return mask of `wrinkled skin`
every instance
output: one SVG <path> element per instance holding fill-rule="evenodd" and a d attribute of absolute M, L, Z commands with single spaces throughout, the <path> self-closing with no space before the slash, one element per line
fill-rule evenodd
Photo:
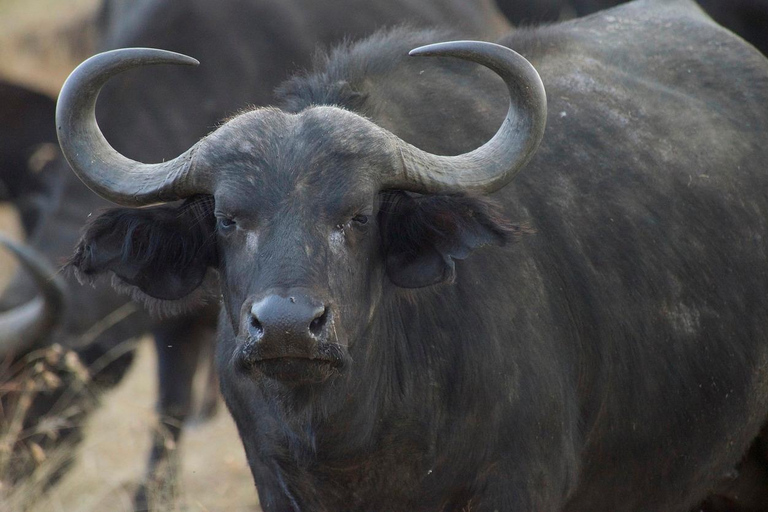
<path fill-rule="evenodd" d="M 404 60 L 407 50 L 436 36 L 396 33 L 338 51 L 316 72 L 282 87 L 284 110 L 257 110 L 237 116 L 199 144 L 199 166 L 217 169 L 217 185 L 211 196 L 191 198 L 182 209 L 194 211 L 187 224 L 215 230 L 215 243 L 195 245 L 195 262 L 180 268 L 174 260 L 140 250 L 148 240 L 126 234 L 132 260 L 164 265 L 172 281 L 199 274 L 201 265 L 219 270 L 225 314 L 220 315 L 217 357 L 223 393 L 240 431 L 264 510 L 413 510 L 686 511 L 722 489 L 768 419 L 767 275 L 765 268 L 765 176 L 768 87 L 768 63 L 763 56 L 711 22 L 691 2 L 643 0 L 591 18 L 513 34 L 500 41 L 528 57 L 540 72 L 549 96 L 548 131 L 537 154 L 517 180 L 489 199 L 376 190 L 366 177 L 388 172 L 393 161 L 367 122 L 328 104 L 350 108 L 427 151 L 456 154 L 484 143 L 497 127 L 507 99 L 492 77 L 469 66 L 438 61 Z M 325 305 L 336 326 L 313 336 L 341 349 L 343 365 L 327 376 L 317 371 L 324 363 L 287 333 L 282 343 L 253 321 L 264 296 L 295 289 Z M 72 263 L 83 272 L 121 271 L 91 266 L 116 250 L 95 230 L 87 231 Z M 284 350 L 284 367 L 264 370 L 265 357 L 252 341 L 269 339 L 270 351 Z M 174 206 L 162 206 L 142 220 L 149 235 Z M 735 504 L 756 511 L 765 503 L 765 482 L 758 481 L 756 502 Z M 103 224 L 119 230 L 117 220 L 135 210 L 121 209 L 105 214 Z M 531 229 L 514 229 L 503 218 L 529 224 Z M 504 249 L 505 243 L 525 233 L 520 243 Z"/>
<path fill-rule="evenodd" d="M 273 89 L 296 67 L 309 63 L 317 45 L 326 46 L 345 37 L 362 37 L 379 27 L 407 22 L 414 25 L 447 24 L 464 27 L 470 34 L 498 34 L 509 26 L 488 0 L 453 0 L 368 2 L 363 10 L 357 1 L 351 9 L 347 2 L 228 0 L 224 2 L 148 0 L 131 5 L 118 1 L 106 3 L 99 20 L 102 49 L 126 46 L 164 47 L 196 55 L 206 63 L 198 71 L 158 69 L 152 74 L 143 70 L 118 78 L 101 93 L 98 115 L 103 129 L 115 146 L 130 155 L 150 161 L 166 159 L 210 130 L 219 120 L 245 106 L 271 103 Z M 171 306 L 152 300 L 150 306 L 183 315 L 171 320 L 154 319 L 139 305 L 100 282 L 94 288 L 79 285 L 70 275 L 73 308 L 64 325 L 46 341 L 77 349 L 87 367 L 116 353 L 121 356 L 101 372 L 103 388 L 118 383 L 131 361 L 132 350 L 122 351 L 121 343 L 149 332 L 154 335 L 159 357 L 160 394 L 158 408 L 162 421 L 154 440 L 146 477 L 148 484 L 157 487 L 173 479 L 173 464 L 168 465 L 167 438 L 178 442 L 183 422 L 191 412 L 191 384 L 201 353 L 211 352 L 218 296 L 199 293 Z M 52 163 L 51 191 L 30 242 L 59 264 L 69 256 L 86 219 L 111 205 L 93 194 L 68 171 L 61 157 Z M 2 298 L 3 310 L 27 301 L 37 292 L 27 276 L 18 274 Z M 127 314 L 87 346 L 79 347 L 79 339 L 101 320 L 115 312 Z M 51 413 L 55 398 L 40 397 L 39 412 L 29 418 L 30 425 Z M 141 510 L 149 506 L 144 489 L 139 489 L 136 507 Z M 202 299 L 209 299 L 214 305 L 201 308 Z M 158 474 L 160 466 L 171 467 L 171 472 Z M 76 428 L 66 430 L 74 437 L 80 437 Z M 48 439 L 45 449 L 57 443 Z M 33 468 L 18 471 L 20 477 Z"/>

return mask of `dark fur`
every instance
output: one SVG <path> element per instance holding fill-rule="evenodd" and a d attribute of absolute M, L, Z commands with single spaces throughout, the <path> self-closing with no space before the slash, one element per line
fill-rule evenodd
<path fill-rule="evenodd" d="M 402 26 L 391 30 L 381 31 L 360 41 L 349 40 L 326 51 L 318 51 L 312 61 L 310 70 L 298 73 L 293 77 L 280 85 L 276 90 L 276 99 L 284 110 L 291 112 L 299 112 L 313 105 L 336 105 L 369 116 L 377 113 L 367 110 L 377 105 L 365 93 L 366 81 L 372 74 L 380 76 L 397 70 L 402 64 L 402 48 L 387 43 L 394 38 L 400 38 L 403 42 L 403 47 L 415 47 L 424 41 L 454 40 L 460 35 L 445 28 L 416 31 L 411 27 Z M 377 58 L 372 60 L 368 57 L 375 51 Z"/>
<path fill-rule="evenodd" d="M 505 245 L 521 232 L 520 228 L 512 227 L 502 216 L 497 205 L 487 199 L 452 196 L 415 196 L 404 193 L 387 193 L 383 199 L 379 219 L 382 236 L 382 249 L 389 278 L 397 285 L 409 288 L 417 288 L 443 282 L 453 282 L 455 275 L 454 259 L 465 259 L 473 249 L 483 245 Z"/>
<path fill-rule="evenodd" d="M 108 269 L 122 282 L 131 287 L 141 288 L 151 297 L 164 301 L 177 301 L 188 296 L 201 286 L 209 267 L 215 267 L 217 262 L 214 234 L 213 201 L 210 196 L 200 196 L 186 201 L 178 207 L 162 206 L 139 210 L 131 209 L 115 209 L 97 217 L 86 226 L 85 233 L 68 264 L 76 271 L 81 280 L 90 281 Z M 182 310 L 199 307 L 199 303 L 182 303 L 174 302 L 174 306 Z"/>
<path fill-rule="evenodd" d="M 768 56 L 768 0 L 697 0 L 710 16 L 725 27 L 744 38 Z M 557 21 L 574 17 L 585 16 L 626 2 L 626 0 L 496 0 L 502 12 L 517 26 L 527 26 Z"/>

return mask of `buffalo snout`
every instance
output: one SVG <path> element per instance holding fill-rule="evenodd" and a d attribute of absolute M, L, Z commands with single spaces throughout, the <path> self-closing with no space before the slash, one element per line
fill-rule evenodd
<path fill-rule="evenodd" d="M 242 369 L 251 374 L 262 374 L 278 380 L 297 383 L 318 383 L 340 371 L 346 358 L 346 350 L 334 337 L 333 321 L 334 315 L 332 307 L 325 301 L 314 297 L 304 289 L 293 289 L 279 293 L 271 293 L 253 301 L 243 320 L 243 330 L 247 333 L 245 342 L 240 346 L 238 357 Z"/>
<path fill-rule="evenodd" d="M 273 338 L 293 342 L 296 350 L 300 351 L 304 348 L 311 348 L 315 341 L 322 340 L 327 336 L 328 308 L 324 303 L 305 294 L 294 291 L 290 291 L 284 296 L 276 294 L 269 295 L 256 302 L 251 306 L 248 330 L 251 337 L 257 340 L 269 340 Z"/>

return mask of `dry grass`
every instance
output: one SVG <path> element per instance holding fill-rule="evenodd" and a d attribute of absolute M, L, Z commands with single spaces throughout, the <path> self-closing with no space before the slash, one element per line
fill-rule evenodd
<path fill-rule="evenodd" d="M 119 387 L 102 398 L 102 405 L 88 421 L 85 440 L 78 450 L 75 464 L 60 483 L 37 500 L 28 508 L 18 508 L 7 512 L 25 510 L 29 512 L 131 512 L 131 496 L 137 482 L 143 474 L 145 458 L 149 450 L 150 431 L 154 424 L 155 368 L 154 352 L 148 340 L 143 340 L 138 349 L 138 357 L 132 369 Z M 216 511 L 251 512 L 259 510 L 258 501 L 237 432 L 231 419 L 225 411 L 221 411 L 212 421 L 189 429 L 185 434 L 180 447 L 182 462 L 182 496 L 177 509 L 192 512 Z M 18 489 L 9 504 L 29 505 L 34 486 Z"/>

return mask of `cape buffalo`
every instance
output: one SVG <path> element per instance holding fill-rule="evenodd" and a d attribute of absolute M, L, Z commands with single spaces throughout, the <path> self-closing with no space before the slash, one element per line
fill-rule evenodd
<path fill-rule="evenodd" d="M 357 0 L 329 1 L 305 0 L 143 0 L 139 2 L 107 0 L 99 18 L 102 50 L 123 46 L 160 46 L 198 55 L 209 64 L 199 74 L 173 68 L 156 73 L 140 71 L 122 77 L 102 92 L 99 114 L 102 126 L 118 149 L 137 158 L 161 162 L 199 138 L 224 117 L 247 105 L 262 105 L 273 101 L 273 89 L 296 67 L 309 64 L 318 45 L 326 46 L 347 37 L 364 37 L 377 28 L 407 22 L 415 26 L 448 25 L 459 26 L 473 34 L 500 34 L 509 26 L 490 0 L 393 0 L 361 2 Z M 200 355 L 212 347 L 218 303 L 216 294 L 202 310 L 198 304 L 174 318 L 152 318 L 126 296 L 118 295 L 109 286 L 81 287 L 70 281 L 70 309 L 60 325 L 41 340 L 26 335 L 28 352 L 57 342 L 77 350 L 86 366 L 96 373 L 93 380 L 103 388 L 118 382 L 131 362 L 132 350 L 123 349 L 126 340 L 152 332 L 159 355 L 159 411 L 163 425 L 157 429 L 147 471 L 147 482 L 164 493 L 165 484 L 173 479 L 173 461 L 166 448 L 177 445 L 182 425 L 191 408 L 191 384 Z M 68 169 L 62 158 L 53 161 L 45 210 L 28 242 L 56 263 L 65 259 L 80 236 L 80 228 L 88 216 L 111 205 L 90 192 Z M 33 299 L 38 289 L 26 273 L 19 272 L 0 300 L 7 319 L 23 314 L 25 302 Z M 31 422 L 47 419 L 53 402 L 39 395 Z M 147 508 L 144 488 L 138 492 L 137 509 Z M 35 469 L 34 465 L 14 472 L 19 480 Z M 0 355 L 8 353 L 10 345 L 0 335 Z M 183 305 L 175 304 L 162 310 L 179 314 Z M 57 443 L 57 437 L 40 444 L 45 450 Z M 93 338 L 94 326 L 108 327 Z M 119 355 L 106 367 L 101 363 Z M 23 360 L 26 350 L 14 355 Z M 78 428 L 67 424 L 66 431 Z"/>
<path fill-rule="evenodd" d="M 137 163 L 112 149 L 100 132 L 93 114 L 99 88 L 113 75 L 133 67 L 162 63 L 195 64 L 190 57 L 143 48 L 100 54 L 80 66 L 64 85 L 57 109 L 57 127 L 63 152 L 78 176 L 100 195 L 129 207 L 185 199 L 184 204 L 110 210 L 89 224 L 71 263 L 88 280 L 104 274 L 161 302 L 193 297 L 210 274 L 218 273 L 222 298 L 217 359 L 224 399 L 236 420 L 264 510 L 573 511 L 688 511 L 724 485 L 768 419 L 767 254 L 768 62 L 763 55 L 713 22 L 690 0 L 641 0 L 597 15 L 539 29 L 516 31 L 495 44 L 463 41 L 420 47 L 411 54 L 460 58 L 407 59 L 406 49 L 444 37 L 439 34 L 399 30 L 342 48 L 282 88 L 283 108 L 257 108 L 237 115 L 174 159 L 158 164 Z M 465 61 L 477 62 L 491 69 L 480 71 Z"/>

